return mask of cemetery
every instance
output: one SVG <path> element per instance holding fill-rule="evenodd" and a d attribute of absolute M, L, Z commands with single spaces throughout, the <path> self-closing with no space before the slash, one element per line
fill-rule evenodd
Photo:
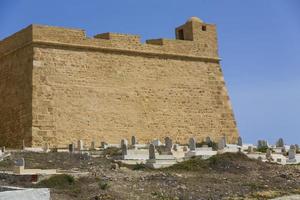
<path fill-rule="evenodd" d="M 299 144 L 286 145 L 281 137 L 273 146 L 264 140 L 260 140 L 255 144 L 245 144 L 240 136 L 236 144 L 228 144 L 225 135 L 216 142 L 207 137 L 201 142 L 192 137 L 184 144 L 177 143 L 170 137 L 165 137 L 163 142 L 155 138 L 148 143 L 140 143 L 137 137 L 133 136 L 129 138 L 123 138 L 119 144 L 111 144 L 104 141 L 92 141 L 89 145 L 82 140 L 75 141 L 64 148 L 51 148 L 46 144 L 42 147 L 28 147 L 24 146 L 20 149 L 11 149 L 2 147 L 0 154 L 0 185 L 7 187 L 29 188 L 24 190 L 13 190 L 8 193 L 0 193 L 0 195 L 12 195 L 16 191 L 16 195 L 24 193 L 29 189 L 37 187 L 36 191 L 48 191 L 52 199 L 81 199 L 87 196 L 91 199 L 121 199 L 134 199 L 142 197 L 146 199 L 157 199 L 161 196 L 171 200 L 174 196 L 178 199 L 197 199 L 197 192 L 200 188 L 211 191 L 218 187 L 219 191 L 209 195 L 216 199 L 225 197 L 227 188 L 226 183 L 230 183 L 232 191 L 226 196 L 263 197 L 259 192 L 276 188 L 268 199 L 292 193 L 300 193 L 300 157 Z M 68 187 L 69 182 L 65 183 L 61 179 L 50 185 L 52 178 L 66 176 L 73 180 L 72 187 Z M 187 184 L 196 178 L 200 180 L 208 179 L 207 183 L 198 181 L 191 186 Z M 219 184 L 211 184 L 212 176 L 219 180 Z M 243 181 L 242 185 L 232 183 L 233 180 L 237 181 Z M 178 190 L 170 190 L 168 185 L 178 188 Z M 81 192 L 73 193 L 74 187 Z M 281 179 L 285 184 L 279 185 Z M 42 188 L 50 188 L 50 190 L 42 190 Z M 59 184 L 65 185 L 60 189 Z M 254 176 L 252 170 L 256 170 Z M 62 190 L 66 193 L 61 194 Z"/>

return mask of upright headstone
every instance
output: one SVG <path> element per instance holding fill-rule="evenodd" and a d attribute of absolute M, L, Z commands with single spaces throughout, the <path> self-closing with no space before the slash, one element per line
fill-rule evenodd
<path fill-rule="evenodd" d="M 168 151 L 171 151 L 173 145 L 172 140 L 168 137 L 166 137 L 165 140 L 165 145 Z"/>
<path fill-rule="evenodd" d="M 71 144 L 69 144 L 68 148 L 70 153 L 74 153 L 75 151 L 75 144 L 73 143 Z"/>
<path fill-rule="evenodd" d="M 291 160 L 295 160 L 296 152 L 295 148 L 292 149 L 291 147 L 288 152 L 288 159 Z"/>
<path fill-rule="evenodd" d="M 219 150 L 223 150 L 226 146 L 226 139 L 224 135 L 220 140 L 218 144 L 218 148 Z"/>
<path fill-rule="evenodd" d="M 22 140 L 22 149 L 25 150 L 26 146 L 25 147 L 25 142 L 26 141 Z"/>
<path fill-rule="evenodd" d="M 189 141 L 189 148 L 191 151 L 195 151 L 196 149 L 196 142 L 195 138 L 190 138 Z"/>
<path fill-rule="evenodd" d="M 211 142 L 212 142 L 210 137 L 206 137 L 205 142 L 207 145 L 211 144 Z"/>
<path fill-rule="evenodd" d="M 93 141 L 91 143 L 91 150 L 95 150 L 96 148 L 96 143 L 97 142 Z"/>
<path fill-rule="evenodd" d="M 156 158 L 155 155 L 155 145 L 154 144 L 150 144 L 149 147 L 149 159 L 155 159 Z"/>
<path fill-rule="evenodd" d="M 49 146 L 48 142 L 47 144 L 46 142 L 43 149 L 45 153 L 46 152 L 49 152 L 50 151 Z"/>
<path fill-rule="evenodd" d="M 178 144 L 174 144 L 173 146 L 173 150 L 176 151 L 178 151 L 179 147 L 179 145 Z"/>
<path fill-rule="evenodd" d="M 259 149 L 262 148 L 268 147 L 268 144 L 266 140 L 258 140 L 257 148 Z"/>
<path fill-rule="evenodd" d="M 276 147 L 284 147 L 284 140 L 281 138 L 280 137 L 276 143 Z"/>
<path fill-rule="evenodd" d="M 271 149 L 267 149 L 266 153 L 266 157 L 269 161 L 270 160 L 272 159 L 272 153 Z"/>
<path fill-rule="evenodd" d="M 124 145 L 125 144 L 128 148 L 128 140 L 126 139 L 122 139 L 121 142 L 121 148 L 123 144 Z"/>
<path fill-rule="evenodd" d="M 296 153 L 300 151 L 299 145 L 297 144 L 295 144 Z"/>
<path fill-rule="evenodd" d="M 124 143 L 121 143 L 122 154 L 123 156 L 127 155 L 128 145 L 126 142 L 122 142 Z"/>
<path fill-rule="evenodd" d="M 281 147 L 282 154 L 285 155 L 286 155 L 287 151 L 284 145 L 283 147 Z"/>
<path fill-rule="evenodd" d="M 296 149 L 291 149 L 290 147 L 289 154 L 289 160 L 294 160 L 296 157 Z"/>
<path fill-rule="evenodd" d="M 249 154 L 252 153 L 253 153 L 253 147 L 252 146 L 248 146 L 248 150 L 247 150 Z"/>
<path fill-rule="evenodd" d="M 242 138 L 240 137 L 238 137 L 238 141 L 237 145 L 239 146 L 243 146 Z"/>
<path fill-rule="evenodd" d="M 290 148 L 291 149 L 295 149 L 296 151 L 296 146 L 295 145 L 291 145 Z"/>
<path fill-rule="evenodd" d="M 83 140 L 78 140 L 78 142 L 77 147 L 79 151 L 83 150 L 84 149 L 84 145 Z"/>
<path fill-rule="evenodd" d="M 137 143 L 136 139 L 136 138 L 137 137 L 133 136 L 131 138 L 131 145 L 136 145 L 136 141 Z"/>

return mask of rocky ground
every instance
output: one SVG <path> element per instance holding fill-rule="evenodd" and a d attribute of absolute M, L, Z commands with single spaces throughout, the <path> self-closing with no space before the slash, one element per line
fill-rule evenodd
<path fill-rule="evenodd" d="M 102 199 L 111 200 L 136 200 L 140 199 L 145 200 L 157 199 L 162 200 L 192 200 L 209 199 L 213 200 L 228 199 L 269 199 L 281 196 L 293 194 L 300 194 L 300 165 L 288 166 L 283 166 L 252 160 L 241 154 L 225 154 L 215 156 L 208 160 L 204 161 L 197 158 L 187 161 L 166 169 L 158 170 L 147 169 L 142 165 L 138 165 L 131 167 L 121 166 L 120 168 L 114 169 L 117 166 L 108 158 L 118 153 L 114 151 L 108 151 L 99 157 L 88 160 L 84 160 L 78 155 L 71 155 L 68 153 L 13 153 L 11 157 L 4 161 L 0 162 L 0 170 L 5 170 L 12 169 L 14 159 L 20 157 L 24 157 L 26 162 L 26 168 L 34 168 L 72 170 L 84 172 L 88 172 L 88 175 L 73 179 L 68 176 L 61 176 L 34 185 L 27 183 L 8 182 L 8 180 L 1 180 L 0 185 L 11 185 L 27 187 L 50 187 L 52 200 L 77 200 L 82 199 L 91 200 L 93 199 L 98 200 Z"/>

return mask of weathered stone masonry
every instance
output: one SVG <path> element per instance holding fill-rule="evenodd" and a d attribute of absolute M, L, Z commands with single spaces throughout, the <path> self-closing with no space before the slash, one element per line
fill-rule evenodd
<path fill-rule="evenodd" d="M 62 146 L 82 138 L 87 144 L 93 140 L 99 141 L 119 142 L 121 138 L 130 138 L 133 134 L 142 142 L 146 142 L 155 138 L 171 137 L 174 141 L 185 143 L 189 137 L 193 136 L 200 140 L 208 136 L 216 140 L 225 134 L 229 142 L 237 141 L 238 132 L 220 66 L 215 25 L 206 24 L 196 18 L 192 18 L 183 25 L 176 29 L 176 40 L 164 39 L 148 40 L 145 44 L 141 43 L 139 36 L 122 34 L 108 33 L 97 35 L 93 38 L 87 38 L 83 30 L 59 28 L 46 26 L 32 25 L 8 38 L 0 41 L 0 145 L 12 147 L 20 147 L 24 139 L 27 146 L 40 146 L 48 143 L 52 146 Z"/>

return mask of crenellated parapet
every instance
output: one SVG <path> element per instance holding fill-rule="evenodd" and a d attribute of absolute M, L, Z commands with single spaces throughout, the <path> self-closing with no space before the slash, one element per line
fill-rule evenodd
<path fill-rule="evenodd" d="M 217 42 L 214 25 L 206 24 L 193 20 L 188 21 L 183 25 L 175 29 L 176 35 L 176 39 L 152 39 L 146 40 L 146 43 L 141 43 L 139 35 L 134 35 L 115 33 L 106 33 L 98 34 L 92 38 L 87 37 L 84 30 L 38 25 L 31 25 L 11 36 L 5 39 L 0 42 L 0 57 L 25 45 L 42 45 L 75 49 L 89 49 L 95 51 L 116 51 L 126 53 L 143 54 L 153 56 L 167 56 L 197 59 L 207 59 L 213 61 L 218 62 Z"/>

